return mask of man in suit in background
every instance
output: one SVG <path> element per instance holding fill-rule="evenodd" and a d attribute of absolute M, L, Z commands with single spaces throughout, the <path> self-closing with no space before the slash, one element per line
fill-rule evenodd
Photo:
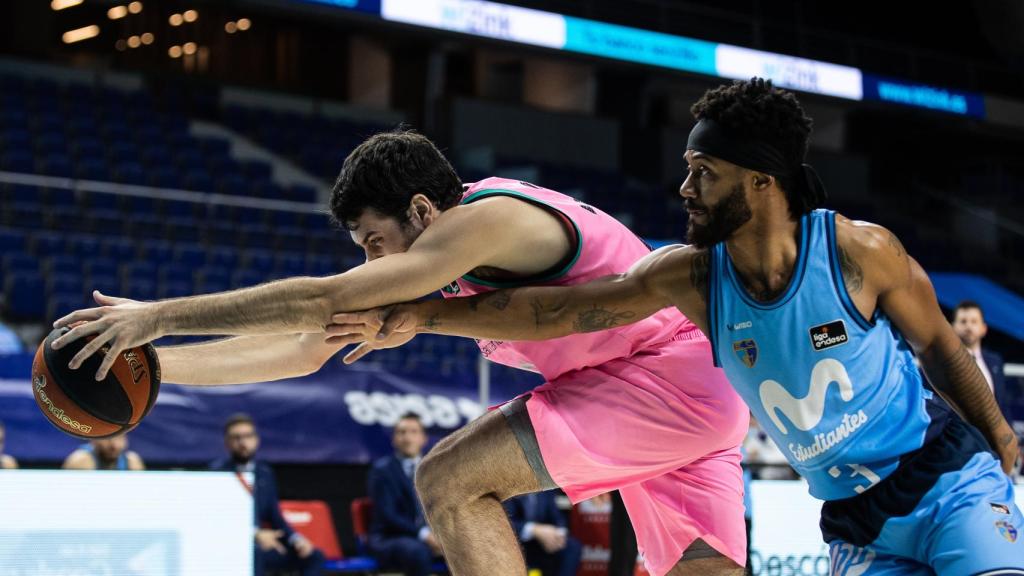
<path fill-rule="evenodd" d="M 527 566 L 532 569 L 540 569 L 544 576 L 575 576 L 582 558 L 582 545 L 578 540 L 568 534 L 565 518 L 557 506 L 553 492 L 548 491 L 524 495 L 508 500 L 504 504 L 514 531 L 523 545 Z"/>
<path fill-rule="evenodd" d="M 369 473 L 368 482 L 369 495 L 373 502 L 373 511 L 367 547 L 385 571 L 397 569 L 410 576 L 425 576 L 431 573 L 431 566 L 435 558 L 442 555 L 439 544 L 426 524 L 421 504 L 415 491 L 413 480 L 427 441 L 426 430 L 418 415 L 409 412 L 400 418 L 393 431 L 392 442 L 396 454 L 376 460 Z"/>
<path fill-rule="evenodd" d="M 298 570 L 302 576 L 315 576 L 321 574 L 324 557 L 305 537 L 294 531 L 284 518 L 280 510 L 274 473 L 268 464 L 254 459 L 259 445 L 259 439 L 253 419 L 245 414 L 237 414 L 230 417 L 224 427 L 224 440 L 230 457 L 211 463 L 210 470 L 234 472 L 254 498 L 255 512 L 255 545 L 254 574 L 260 576 L 267 570 Z"/>
<path fill-rule="evenodd" d="M 998 353 L 983 349 L 981 343 L 988 331 L 983 312 L 979 304 L 973 301 L 965 300 L 958 304 L 953 313 L 952 327 L 965 346 L 974 357 L 977 364 L 993 392 L 996 400 L 1004 417 L 1012 424 L 1013 420 L 1009 411 L 1011 400 L 1007 396 L 1003 359 Z"/>

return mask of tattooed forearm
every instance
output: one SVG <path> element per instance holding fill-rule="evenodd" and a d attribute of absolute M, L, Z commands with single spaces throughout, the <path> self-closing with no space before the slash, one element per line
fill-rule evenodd
<path fill-rule="evenodd" d="M 423 322 L 423 328 L 428 331 L 434 331 L 441 325 L 439 313 L 434 313 L 428 318 Z"/>
<path fill-rule="evenodd" d="M 511 301 L 511 295 L 510 291 L 503 290 L 499 290 L 468 298 L 467 300 L 470 311 L 478 311 L 480 303 L 484 303 L 497 310 L 503 310 L 508 307 Z"/>
<path fill-rule="evenodd" d="M 995 449 L 1005 447 L 1015 441 L 1011 430 L 1003 431 L 999 429 L 1005 426 L 1005 421 L 992 392 L 974 357 L 961 343 L 958 348 L 943 354 L 934 352 L 921 354 L 922 366 L 936 390 L 969 422 L 981 430 Z"/>
<path fill-rule="evenodd" d="M 593 332 L 608 329 L 626 323 L 636 315 L 630 311 L 624 311 L 620 312 L 613 310 L 608 310 L 595 306 L 591 309 L 580 312 L 573 325 L 575 331 L 580 332 Z"/>
<path fill-rule="evenodd" d="M 846 289 L 851 295 L 860 292 L 863 287 L 863 271 L 861 267 L 849 254 L 845 249 L 837 245 L 838 254 L 840 266 Z"/>
<path fill-rule="evenodd" d="M 694 256 L 691 262 L 691 282 L 693 286 L 697 291 L 703 302 L 707 303 L 708 299 L 708 280 L 709 254 L 707 250 L 704 250 Z"/>

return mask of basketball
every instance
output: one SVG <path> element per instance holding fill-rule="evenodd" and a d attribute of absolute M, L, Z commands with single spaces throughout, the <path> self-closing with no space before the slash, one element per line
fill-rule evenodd
<path fill-rule="evenodd" d="M 58 350 L 52 349 L 51 342 L 67 332 L 67 327 L 52 331 L 37 350 L 33 361 L 31 382 L 35 400 L 45 416 L 56 427 L 69 435 L 85 439 L 97 439 L 130 431 L 149 413 L 157 398 L 160 382 L 160 367 L 154 347 L 148 344 L 123 351 L 103 380 L 97 382 L 94 377 L 107 347 L 83 362 L 79 369 L 73 370 L 68 367 L 70 361 L 90 338 L 78 340 Z"/>

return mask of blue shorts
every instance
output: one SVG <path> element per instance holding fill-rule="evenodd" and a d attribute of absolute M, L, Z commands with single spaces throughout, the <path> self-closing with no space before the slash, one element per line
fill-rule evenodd
<path fill-rule="evenodd" d="M 897 575 L 980 576 L 1024 575 L 1024 517 L 1014 503 L 1014 487 L 978 430 L 953 417 L 941 433 L 922 448 L 906 457 L 898 470 L 867 492 L 853 498 L 828 502 L 823 506 L 821 528 L 830 548 L 831 576 L 893 576 Z"/>

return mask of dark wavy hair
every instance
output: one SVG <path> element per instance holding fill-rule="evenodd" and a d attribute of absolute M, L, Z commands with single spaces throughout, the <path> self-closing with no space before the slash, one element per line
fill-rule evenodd
<path fill-rule="evenodd" d="M 800 180 L 798 168 L 804 161 L 812 128 L 812 119 L 808 117 L 793 93 L 773 86 L 770 80 L 753 78 L 748 81 L 738 81 L 709 90 L 691 108 L 691 113 L 698 121 L 707 117 L 738 136 L 758 139 L 772 144 L 782 152 L 793 167 L 793 174 L 775 175 L 781 188 L 785 191 L 791 214 L 796 218 L 817 207 L 817 203 L 808 189 Z"/>
<path fill-rule="evenodd" d="M 331 217 L 336 224 L 350 229 L 367 208 L 371 208 L 383 215 L 397 219 L 400 224 L 408 223 L 409 217 L 407 213 L 411 199 L 416 194 L 423 194 L 442 210 L 455 206 L 462 197 L 462 184 L 451 164 L 429 139 L 415 131 L 400 127 L 394 130 L 373 135 L 362 143 L 349 154 L 332 189 L 330 200 Z"/>

